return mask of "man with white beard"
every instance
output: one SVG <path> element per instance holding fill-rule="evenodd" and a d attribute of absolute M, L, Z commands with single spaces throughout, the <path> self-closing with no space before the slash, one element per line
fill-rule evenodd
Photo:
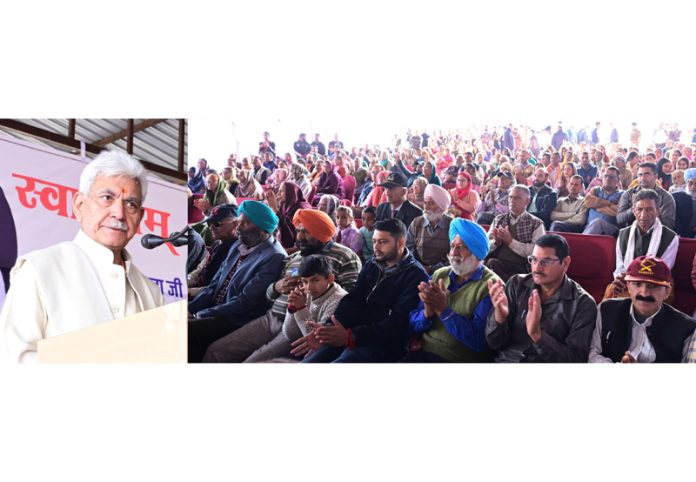
<path fill-rule="evenodd" d="M 408 362 L 481 362 L 492 361 L 492 353 L 485 340 L 485 332 L 486 320 L 493 308 L 487 284 L 500 281 L 499 277 L 491 270 L 483 265 L 482 260 L 488 255 L 489 247 L 486 233 L 481 226 L 468 220 L 457 218 L 451 222 L 449 230 L 450 248 L 448 257 L 451 266 L 436 270 L 428 283 L 420 282 L 419 289 L 420 302 L 418 308 L 412 311 L 409 319 L 412 333 L 423 336 L 418 350 L 413 350 L 401 361 Z"/>
<path fill-rule="evenodd" d="M 451 197 L 447 190 L 437 185 L 428 184 L 424 191 L 424 210 L 423 215 L 416 217 L 408 228 L 406 243 L 408 250 L 412 252 L 416 259 L 431 276 L 437 269 L 449 265 L 447 257 L 450 246 L 449 233 L 452 217 L 443 213 L 451 205 Z"/>

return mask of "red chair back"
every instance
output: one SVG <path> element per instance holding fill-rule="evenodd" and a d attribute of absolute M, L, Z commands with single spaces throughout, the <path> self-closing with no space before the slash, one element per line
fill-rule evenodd
<path fill-rule="evenodd" d="M 577 282 L 594 298 L 597 303 L 601 302 L 607 285 L 612 282 L 616 261 L 615 251 L 616 239 L 611 236 L 558 232 L 562 236 L 568 241 L 571 261 L 567 274 L 571 279 Z"/>
<path fill-rule="evenodd" d="M 686 238 L 681 237 L 679 240 L 679 247 L 674 267 L 672 271 L 675 290 L 674 307 L 686 314 L 691 316 L 696 308 L 696 294 L 691 279 L 691 273 L 693 265 L 694 256 L 696 255 L 696 239 Z"/>

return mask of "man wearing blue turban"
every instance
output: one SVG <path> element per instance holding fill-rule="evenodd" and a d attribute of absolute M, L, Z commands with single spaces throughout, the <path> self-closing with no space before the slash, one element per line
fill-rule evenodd
<path fill-rule="evenodd" d="M 448 256 L 450 266 L 443 267 L 434 272 L 429 283 L 420 283 L 419 288 L 421 303 L 410 315 L 411 332 L 422 336 L 422 343 L 413 343 L 411 347 L 420 345 L 419 350 L 412 350 L 403 362 L 481 362 L 492 361 L 492 354 L 485 340 L 486 320 L 493 307 L 487 286 L 489 280 L 495 281 L 499 279 L 493 271 L 483 265 L 483 259 L 488 255 L 489 245 L 486 233 L 480 225 L 468 220 L 457 218 L 452 221 L 449 228 L 450 250 Z"/>
<path fill-rule="evenodd" d="M 189 362 L 199 362 L 212 342 L 228 334 L 252 320 L 261 316 L 266 312 L 266 287 L 280 278 L 286 252 L 273 235 L 278 225 L 278 218 L 267 204 L 257 201 L 248 200 L 241 203 L 237 211 L 238 217 L 237 240 L 230 248 L 229 254 L 212 280 L 189 304 L 189 311 L 193 316 L 188 323 L 189 349 Z"/>

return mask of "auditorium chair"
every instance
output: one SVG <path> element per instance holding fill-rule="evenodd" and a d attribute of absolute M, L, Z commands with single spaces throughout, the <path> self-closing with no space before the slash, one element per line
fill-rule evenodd
<path fill-rule="evenodd" d="M 615 250 L 616 238 L 604 235 L 594 235 L 575 233 L 557 232 L 556 234 L 563 236 L 568 242 L 571 261 L 567 274 L 571 279 L 577 282 L 594 298 L 597 303 L 601 302 L 607 285 L 613 281 L 613 274 L 616 262 Z"/>
<path fill-rule="evenodd" d="M 686 314 L 691 316 L 696 308 L 696 292 L 693 287 L 691 279 L 691 273 L 694 257 L 696 254 L 696 239 L 686 238 L 679 238 L 679 247 L 674 267 L 672 271 L 675 289 L 674 307 Z"/>

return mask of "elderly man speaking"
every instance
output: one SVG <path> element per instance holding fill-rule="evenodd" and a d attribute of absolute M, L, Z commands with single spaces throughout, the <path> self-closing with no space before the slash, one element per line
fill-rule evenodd
<path fill-rule="evenodd" d="M 500 278 L 482 263 L 489 251 L 489 245 L 486 233 L 481 226 L 471 221 L 458 218 L 450 222 L 449 235 L 451 245 L 448 257 L 451 266 L 441 268 L 434 273 L 429 283 L 419 283 L 419 296 L 421 300 L 418 307 L 410 313 L 411 333 L 422 334 L 423 343 L 420 350 L 411 352 L 402 362 L 478 362 L 491 361 L 493 353 L 488 347 L 485 338 L 486 319 L 493 308 L 487 285 L 488 281 L 495 282 Z"/>
<path fill-rule="evenodd" d="M 12 271 L 12 284 L 0 316 L 3 355 L 14 361 L 30 361 L 35 357 L 38 341 L 47 338 L 155 308 L 164 304 L 160 290 L 134 266 L 125 247 L 136 233 L 144 212 L 143 204 L 147 191 L 146 171 L 140 163 L 125 153 L 114 151 L 103 152 L 85 167 L 80 177 L 79 190 L 73 197 L 73 213 L 82 226 L 74 240 L 25 254 L 19 257 Z"/>

